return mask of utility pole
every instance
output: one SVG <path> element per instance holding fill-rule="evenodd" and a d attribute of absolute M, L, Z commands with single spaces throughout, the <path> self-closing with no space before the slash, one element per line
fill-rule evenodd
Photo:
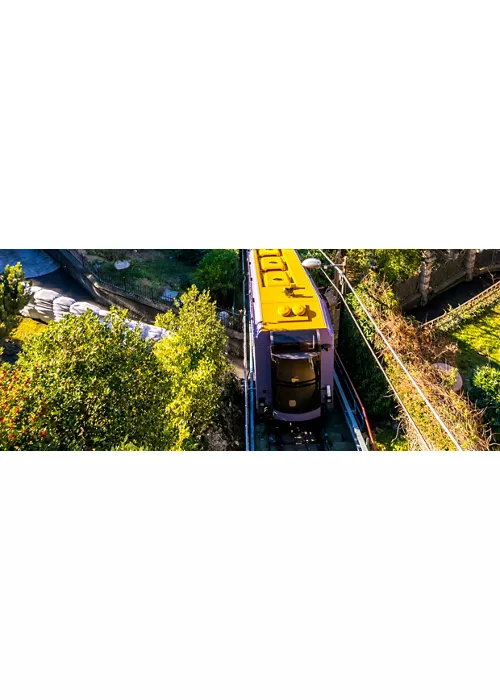
<path fill-rule="evenodd" d="M 335 287 L 331 286 L 326 290 L 325 295 L 329 310 L 335 337 L 338 338 L 340 320 L 340 316 L 342 304 L 342 299 L 336 288 L 344 295 L 344 280 L 343 276 L 339 270 L 334 268 L 334 280 Z M 347 260 L 346 251 L 342 249 L 338 249 L 336 253 L 334 261 L 340 270 L 345 273 Z"/>

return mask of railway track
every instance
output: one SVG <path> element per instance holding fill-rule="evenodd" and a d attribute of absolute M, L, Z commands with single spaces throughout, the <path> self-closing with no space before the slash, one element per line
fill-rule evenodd
<path fill-rule="evenodd" d="M 249 296 L 248 271 L 245 255 L 242 255 L 244 316 L 244 375 L 245 413 L 245 446 L 247 451 L 367 451 L 369 443 L 374 444 L 365 411 L 353 385 L 340 359 L 336 363 L 336 371 L 331 383 L 334 388 L 333 403 L 331 410 L 325 411 L 322 418 L 306 423 L 302 422 L 294 423 L 265 419 L 256 415 L 255 394 L 255 377 L 253 357 L 253 330 Z"/>

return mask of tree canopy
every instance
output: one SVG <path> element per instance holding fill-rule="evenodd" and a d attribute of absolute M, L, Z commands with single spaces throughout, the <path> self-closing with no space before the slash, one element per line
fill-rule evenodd
<path fill-rule="evenodd" d="M 3 413 L 0 430 L 0 443 L 5 449 L 108 450 L 125 440 L 154 449 L 168 449 L 170 436 L 164 420 L 164 409 L 168 394 L 166 377 L 149 344 L 141 339 L 139 330 L 130 330 L 125 326 L 126 312 L 112 311 L 106 325 L 89 311 L 83 316 L 67 315 L 62 321 L 49 323 L 45 332 L 28 340 L 15 366 L 9 370 L 5 366 L 0 376 L 0 384 Z"/>
<path fill-rule="evenodd" d="M 89 311 L 82 316 L 68 315 L 58 322 L 49 323 L 45 332 L 26 341 L 16 365 L 0 365 L 0 449 L 15 450 L 183 450 L 202 449 L 204 432 L 209 428 L 218 414 L 222 394 L 228 374 L 228 365 L 225 355 L 225 333 L 208 293 L 200 293 L 194 287 L 181 297 L 177 311 L 158 316 L 158 322 L 173 334 L 156 344 L 142 340 L 140 330 L 127 328 L 127 312 L 112 310 L 105 324 Z"/>
<path fill-rule="evenodd" d="M 213 249 L 206 253 L 201 261 L 195 274 L 195 281 L 200 289 L 207 290 L 211 292 L 214 298 L 226 297 L 238 287 L 241 281 L 241 275 L 238 249 Z"/>
<path fill-rule="evenodd" d="M 155 348 L 155 353 L 168 379 L 170 390 L 170 398 L 166 407 L 166 419 L 175 432 L 174 449 L 195 449 L 199 447 L 204 433 L 216 416 L 220 406 L 221 395 L 229 375 L 229 366 L 225 355 L 226 337 L 224 329 L 218 318 L 215 305 L 207 291 L 200 293 L 194 285 L 181 298 L 177 305 L 177 312 L 170 311 L 157 317 L 156 324 L 170 331 L 171 335 L 160 342 Z"/>
<path fill-rule="evenodd" d="M 421 263 L 422 250 L 418 249 L 346 249 L 347 261 L 347 275 L 352 282 L 358 282 L 371 271 L 375 271 L 378 277 L 392 284 L 397 281 L 406 279 L 418 273 Z M 311 253 L 323 259 L 316 249 L 300 251 L 302 255 L 307 257 Z M 333 249 L 324 250 L 328 256 L 334 259 L 337 250 Z M 324 277 L 321 282 L 324 283 Z"/>
<path fill-rule="evenodd" d="M 19 323 L 19 311 L 28 303 L 30 296 L 30 284 L 25 285 L 24 279 L 24 275 L 21 264 L 17 263 L 16 265 L 12 266 L 7 265 L 4 271 L 0 273 L 0 340 L 6 337 L 10 332 Z"/>

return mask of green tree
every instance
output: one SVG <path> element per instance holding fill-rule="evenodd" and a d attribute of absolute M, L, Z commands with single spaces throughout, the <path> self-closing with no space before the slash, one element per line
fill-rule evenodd
<path fill-rule="evenodd" d="M 210 291 L 215 298 L 224 298 L 237 289 L 241 281 L 239 254 L 238 249 L 211 249 L 202 259 L 195 273 L 195 281 L 199 288 Z"/>
<path fill-rule="evenodd" d="M 17 263 L 16 265 L 12 266 L 7 265 L 2 273 L 0 273 L 0 340 L 4 339 L 19 322 L 19 311 L 28 303 L 30 296 L 30 285 L 24 283 L 24 275 L 21 264 Z"/>
<path fill-rule="evenodd" d="M 215 303 L 211 301 L 209 292 L 200 293 L 194 285 L 177 301 L 177 312 L 170 311 L 157 317 L 155 324 L 170 331 L 171 335 L 158 343 L 154 351 L 168 379 L 170 390 L 170 399 L 166 408 L 166 420 L 175 432 L 174 449 L 197 449 L 201 447 L 203 435 L 216 417 L 220 408 L 222 393 L 229 377 L 229 365 L 225 354 L 226 340 L 225 331 L 218 318 Z"/>
<path fill-rule="evenodd" d="M 0 445 L 3 449 L 44 450 L 108 450 L 125 443 L 156 450 L 169 449 L 175 437 L 165 420 L 165 407 L 168 402 L 169 390 L 166 375 L 152 350 L 151 344 L 140 339 L 140 330 L 130 330 L 125 325 L 126 313 L 112 310 L 108 324 L 103 324 L 91 311 L 82 316 L 69 315 L 59 322 L 49 323 L 45 332 L 28 340 L 15 366 L 11 368 L 3 365 L 0 375 Z"/>

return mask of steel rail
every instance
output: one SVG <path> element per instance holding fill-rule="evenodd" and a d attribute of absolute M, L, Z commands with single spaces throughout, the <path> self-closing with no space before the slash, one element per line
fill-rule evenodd
<path fill-rule="evenodd" d="M 245 450 L 249 451 L 250 444 L 249 435 L 249 406 L 248 383 L 248 362 L 247 339 L 247 298 L 246 289 L 247 277 L 245 267 L 245 261 L 246 257 L 245 250 L 241 248 L 242 260 L 242 274 L 243 312 L 243 330 L 244 338 L 243 342 L 244 354 L 244 389 L 245 411 Z"/>
<path fill-rule="evenodd" d="M 249 397 L 250 441 L 250 451 L 255 451 L 255 368 L 254 345 L 254 330 L 253 307 L 253 301 L 249 257 L 247 253 L 246 258 L 247 284 L 247 296 L 248 318 L 249 346 Z"/>
<path fill-rule="evenodd" d="M 336 349 L 334 351 L 336 359 L 339 363 L 343 372 L 346 377 L 350 387 L 361 410 L 365 423 L 370 441 L 372 445 L 374 451 L 377 451 L 376 443 L 374 438 L 364 405 L 360 398 L 358 393 L 352 381 L 350 376 L 347 371 Z"/>

